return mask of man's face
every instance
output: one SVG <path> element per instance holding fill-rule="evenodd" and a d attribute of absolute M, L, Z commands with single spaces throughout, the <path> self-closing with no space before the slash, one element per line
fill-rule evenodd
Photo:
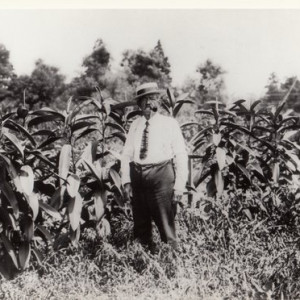
<path fill-rule="evenodd" d="M 157 94 L 150 94 L 142 97 L 141 98 L 138 103 L 138 104 L 141 109 L 144 116 L 148 119 L 157 111 L 158 102 L 158 98 Z"/>

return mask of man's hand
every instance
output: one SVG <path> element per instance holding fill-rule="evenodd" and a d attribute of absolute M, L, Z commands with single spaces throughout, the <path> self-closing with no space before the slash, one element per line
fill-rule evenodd
<path fill-rule="evenodd" d="M 124 186 L 124 197 L 126 201 L 130 201 L 132 197 L 132 188 L 131 183 L 126 183 Z"/>
<path fill-rule="evenodd" d="M 178 192 L 179 191 L 174 190 L 173 198 L 172 200 L 182 208 L 183 206 L 182 200 L 181 202 L 183 196 L 182 193 Z"/>

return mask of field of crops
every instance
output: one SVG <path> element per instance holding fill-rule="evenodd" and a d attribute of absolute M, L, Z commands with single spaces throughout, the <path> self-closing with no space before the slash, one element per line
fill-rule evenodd
<path fill-rule="evenodd" d="M 300 197 L 298 193 L 300 164 L 298 139 L 299 117 L 285 110 L 285 97 L 277 107 L 262 109 L 260 101 L 249 103 L 242 99 L 228 106 L 216 101 L 209 101 L 197 110 L 187 94 L 176 97 L 169 88 L 161 104 L 165 113 L 179 120 L 192 160 L 192 174 L 182 208 L 178 212 L 177 225 L 180 244 L 178 252 L 157 241 L 156 253 L 151 253 L 132 239 L 132 219 L 130 203 L 124 202 L 120 174 L 120 153 L 130 123 L 140 112 L 121 108 L 110 98 L 104 98 L 99 89 L 96 96 L 78 103 L 71 98 L 65 111 L 44 108 L 29 112 L 24 108 L 1 117 L 0 175 L 1 195 L 0 220 L 1 298 L 16 299 L 131 299 L 300 299 L 299 278 L 299 225 Z M 190 106 L 189 115 L 185 115 L 183 108 Z"/>

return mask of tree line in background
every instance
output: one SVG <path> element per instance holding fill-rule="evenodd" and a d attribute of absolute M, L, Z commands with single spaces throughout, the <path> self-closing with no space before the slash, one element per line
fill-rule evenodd
<path fill-rule="evenodd" d="M 0 274 L 9 279 L 32 266 L 44 272 L 47 259 L 53 259 L 52 251 L 75 248 L 88 249 L 89 258 L 101 257 L 100 271 L 108 274 L 106 262 L 110 261 L 116 268 L 116 262 L 110 254 L 117 252 L 132 239 L 131 233 L 132 217 L 130 203 L 124 202 L 120 174 L 119 152 L 125 141 L 129 123 L 140 111 L 121 109 L 116 103 L 132 99 L 135 84 L 148 80 L 157 81 L 167 92 L 162 98 L 162 106 L 166 114 L 176 118 L 181 118 L 180 122 L 192 162 L 187 194 L 193 197 L 189 208 L 179 211 L 178 222 L 181 227 L 182 254 L 187 255 L 192 265 L 218 266 L 213 276 L 228 287 L 228 281 L 218 279 L 222 263 L 228 263 L 225 276 L 235 276 L 234 290 L 249 295 L 261 295 L 255 299 L 264 299 L 271 294 L 278 300 L 287 291 L 293 299 L 299 299 L 300 266 L 299 249 L 300 202 L 299 183 L 300 166 L 299 151 L 299 116 L 291 115 L 291 108 L 299 112 L 297 104 L 300 82 L 292 77 L 281 84 L 274 73 L 270 75 L 264 99 L 251 102 L 241 99 L 227 105 L 224 80 L 225 71 L 209 59 L 197 67 L 198 78 L 187 80 L 180 89 L 172 86 L 171 67 L 160 42 L 149 53 L 140 49 L 125 51 L 118 71 L 111 69 L 111 56 L 102 40 L 97 40 L 91 54 L 82 59 L 83 72 L 68 83 L 58 69 L 38 60 L 31 75 L 16 76 L 9 60 L 9 50 L 0 45 L 0 100 L 3 108 L 0 125 L 1 152 L 0 157 Z M 132 269 L 131 258 L 121 259 L 125 271 Z M 138 272 L 143 272 L 138 254 L 129 255 L 139 267 Z M 106 252 L 97 252 L 100 248 L 108 238 L 111 245 Z M 183 246 L 194 244 L 195 256 Z M 194 263 L 200 252 L 206 263 Z M 243 273 L 236 272 L 236 262 Z M 142 257 L 145 267 L 149 263 Z"/>
<path fill-rule="evenodd" d="M 148 52 L 141 49 L 134 50 L 130 49 L 124 51 L 118 70 L 112 70 L 111 65 L 112 57 L 102 39 L 97 39 L 91 53 L 82 59 L 82 72 L 66 84 L 66 78 L 60 71 L 58 67 L 47 65 L 41 58 L 35 62 L 35 67 L 30 75 L 17 75 L 9 58 L 9 52 L 4 45 L 0 43 L 0 101 L 4 109 L 8 110 L 23 104 L 25 99 L 29 109 L 46 106 L 50 106 L 59 109 L 65 109 L 68 97 L 72 96 L 76 99 L 84 99 L 96 92 L 96 86 L 103 91 L 105 97 L 110 97 L 118 101 L 126 101 L 131 99 L 135 85 L 147 81 L 157 81 L 163 89 L 172 85 L 171 66 L 160 41 Z M 227 98 L 224 79 L 225 69 L 208 59 L 196 67 L 197 78 L 187 78 L 181 87 L 175 87 L 175 93 L 179 89 L 183 92 L 189 92 L 194 101 L 200 105 L 208 101 L 217 99 L 225 102 Z M 280 83 L 275 73 L 271 73 L 266 86 L 266 93 L 263 98 L 265 105 L 272 104 L 278 104 L 293 83 L 293 76 Z M 293 108 L 296 112 L 300 112 L 300 104 L 297 104 L 300 90 L 300 83 L 298 80 L 287 102 L 286 108 Z"/>

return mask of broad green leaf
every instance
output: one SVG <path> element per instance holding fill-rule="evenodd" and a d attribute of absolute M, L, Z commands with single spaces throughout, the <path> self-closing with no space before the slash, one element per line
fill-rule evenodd
<path fill-rule="evenodd" d="M 0 224 L 1 222 L 3 227 L 4 225 L 4 229 L 8 229 L 10 227 L 16 230 L 16 226 L 14 220 L 13 222 L 13 218 L 10 217 L 9 214 L 8 210 L 3 208 L 4 207 L 0 207 Z"/>
<path fill-rule="evenodd" d="M 36 117 L 32 119 L 28 122 L 28 127 L 35 126 L 36 126 L 43 123 L 51 121 L 64 121 L 65 119 L 65 117 L 63 115 L 59 114 L 51 114 L 49 115 L 45 115 Z"/>
<path fill-rule="evenodd" d="M 22 157 L 23 159 L 24 155 L 24 147 L 16 136 L 8 132 L 7 129 L 5 131 L 3 127 L 2 129 L 2 133 L 10 142 L 16 149 Z"/>
<path fill-rule="evenodd" d="M 71 110 L 72 103 L 73 99 L 72 95 L 71 98 L 70 96 L 67 102 L 67 109 L 66 110 L 68 114 L 69 114 L 69 113 Z"/>
<path fill-rule="evenodd" d="M 84 101 L 78 105 L 74 108 L 69 116 L 69 119 L 72 120 L 77 114 L 81 112 L 84 107 L 89 105 L 90 104 L 94 104 L 94 100 L 92 99 L 88 99 Z"/>
<path fill-rule="evenodd" d="M 206 145 L 206 141 L 202 140 L 203 141 L 199 140 L 201 141 L 197 141 L 195 144 L 192 152 L 194 153 L 200 148 L 204 145 Z"/>
<path fill-rule="evenodd" d="M 272 199 L 273 201 L 274 206 L 276 207 L 280 207 L 282 203 L 282 202 L 278 195 L 276 194 L 275 194 Z"/>
<path fill-rule="evenodd" d="M 240 171 L 244 174 L 249 181 L 250 183 L 251 181 L 251 176 L 249 172 L 245 167 L 238 163 L 236 163 L 236 165 Z"/>
<path fill-rule="evenodd" d="M 34 174 L 32 169 L 29 165 L 25 165 L 21 167 L 19 176 L 22 189 L 24 193 L 28 196 L 33 192 L 34 182 Z"/>
<path fill-rule="evenodd" d="M 298 81 L 297 77 L 295 77 L 293 82 L 286 94 L 282 100 L 279 104 L 279 105 L 275 113 L 275 119 L 276 119 L 282 109 L 288 98 L 290 94 L 294 88 L 295 86 L 297 81 Z"/>
<path fill-rule="evenodd" d="M 40 145 L 36 148 L 41 149 L 53 143 L 62 138 L 63 137 L 57 136 L 52 136 L 50 137 L 40 144 Z"/>
<path fill-rule="evenodd" d="M 209 100 L 211 101 L 206 101 L 205 103 L 206 105 L 210 105 L 214 107 L 217 106 L 223 106 L 224 108 L 225 104 L 222 102 L 217 100 Z"/>
<path fill-rule="evenodd" d="M 239 99 L 241 100 L 238 100 L 232 103 L 230 107 L 229 106 L 229 110 L 238 110 L 236 109 L 237 107 L 244 110 L 247 110 L 244 105 L 241 104 L 247 101 L 243 99 Z"/>
<path fill-rule="evenodd" d="M 261 100 L 257 100 L 253 102 L 250 107 L 250 111 L 254 112 L 254 108 L 261 102 Z"/>
<path fill-rule="evenodd" d="M 267 127 L 255 125 L 255 127 L 254 125 L 252 129 L 253 131 L 255 130 L 266 131 L 270 133 L 272 133 L 274 131 L 272 127 Z"/>
<path fill-rule="evenodd" d="M 220 142 L 222 137 L 220 133 L 215 133 L 212 135 L 213 143 L 216 145 L 214 146 L 218 146 Z"/>
<path fill-rule="evenodd" d="M 122 194 L 123 196 L 121 185 L 122 187 L 121 178 L 117 171 L 111 168 L 110 168 L 109 172 L 110 176 L 112 179 L 114 184 L 117 188 L 121 196 Z"/>
<path fill-rule="evenodd" d="M 254 157 L 258 156 L 257 155 L 257 153 L 247 146 L 241 143 L 236 143 L 236 145 L 237 145 L 242 149 L 246 150 L 248 153 Z M 240 150 L 241 149 L 236 150 L 239 152 Z"/>
<path fill-rule="evenodd" d="M 126 135 L 124 133 L 120 132 L 114 132 L 110 135 L 113 137 L 118 137 L 124 144 L 126 140 Z"/>
<path fill-rule="evenodd" d="M 100 237 L 104 238 L 110 235 L 111 233 L 111 227 L 109 222 L 104 217 L 99 224 L 97 226 L 97 233 Z"/>
<path fill-rule="evenodd" d="M 43 235 L 48 241 L 52 243 L 52 237 L 49 231 L 43 226 L 39 224 L 37 224 L 36 227 Z"/>
<path fill-rule="evenodd" d="M 103 102 L 103 107 L 105 111 L 106 117 L 105 115 L 105 120 L 107 117 L 107 115 L 108 117 L 111 111 L 111 105 L 108 103 Z"/>
<path fill-rule="evenodd" d="M 252 219 L 252 215 L 249 209 L 243 209 L 243 211 L 248 219 L 251 221 Z"/>
<path fill-rule="evenodd" d="M 109 97 L 110 98 L 106 98 L 103 102 L 104 108 L 105 106 L 106 114 L 108 115 L 110 114 L 112 106 L 113 106 L 119 103 L 119 102 Z"/>
<path fill-rule="evenodd" d="M 169 104 L 167 104 L 163 102 L 161 104 L 162 108 L 163 108 L 169 113 L 167 114 L 171 114 L 171 111 L 169 107 Z"/>
<path fill-rule="evenodd" d="M 55 170 L 56 168 L 56 167 L 42 152 L 38 150 L 34 151 L 30 153 L 32 154 L 38 158 L 43 162 L 49 166 L 50 166 L 51 170 Z"/>
<path fill-rule="evenodd" d="M 122 126 L 123 126 L 123 115 L 121 112 L 121 114 L 117 112 L 113 111 L 111 111 L 109 115 L 115 122 Z"/>
<path fill-rule="evenodd" d="M 69 218 L 71 227 L 74 231 L 77 229 L 80 223 L 82 207 L 82 204 L 83 200 L 80 194 L 78 192 L 75 197 L 70 199 L 70 201 L 68 207 Z"/>
<path fill-rule="evenodd" d="M 219 170 L 222 170 L 226 165 L 226 153 L 225 149 L 218 147 L 217 146 L 216 151 L 217 161 L 219 166 Z"/>
<path fill-rule="evenodd" d="M 289 156 L 290 160 L 294 163 L 296 168 L 300 171 L 300 160 L 298 156 L 298 155 L 295 154 L 290 152 L 291 151 L 285 151 L 285 154 Z"/>
<path fill-rule="evenodd" d="M 69 245 L 69 241 L 70 241 L 69 237 L 69 233 L 65 232 L 67 233 L 64 233 L 58 236 L 55 240 L 53 245 L 53 249 L 56 250 L 66 247 Z"/>
<path fill-rule="evenodd" d="M 206 189 L 208 197 L 214 197 L 216 195 L 217 191 L 215 182 L 215 178 L 214 177 L 212 178 L 208 181 L 206 185 Z"/>
<path fill-rule="evenodd" d="M 197 112 L 196 110 L 194 114 L 196 115 L 197 114 L 205 114 L 209 115 L 214 116 L 214 113 L 212 111 L 206 110 L 197 110 Z"/>
<path fill-rule="evenodd" d="M 274 183 L 277 183 L 279 179 L 280 171 L 279 162 L 275 162 L 277 163 L 274 163 L 272 170 L 272 178 Z"/>
<path fill-rule="evenodd" d="M 71 162 L 71 153 L 72 149 L 70 144 L 64 144 L 62 148 L 60 153 L 59 160 L 59 170 L 58 174 L 60 177 L 60 185 L 63 185 L 68 175 Z"/>
<path fill-rule="evenodd" d="M 117 160 L 121 160 L 121 154 L 113 150 L 109 150 L 109 153 L 113 155 L 113 157 L 117 159 Z"/>
<path fill-rule="evenodd" d="M 219 119 L 219 114 L 216 108 L 214 107 L 212 107 L 213 114 L 216 122 L 217 124 Z"/>
<path fill-rule="evenodd" d="M 80 236 L 80 226 L 78 226 L 78 228 L 74 231 L 71 227 L 70 230 L 70 238 L 71 242 L 74 247 L 78 247 L 78 244 Z"/>
<path fill-rule="evenodd" d="M 101 187 L 102 185 L 102 172 L 101 168 L 99 164 L 96 166 L 90 162 L 86 160 L 82 160 L 84 161 L 84 165 L 86 166 L 88 170 L 90 170 L 97 180 L 99 183 Z"/>
<path fill-rule="evenodd" d="M 97 149 L 99 142 L 97 141 L 89 141 L 87 146 L 85 148 L 81 156 L 82 159 L 93 163 L 96 159 Z"/>
<path fill-rule="evenodd" d="M 234 158 L 232 156 L 226 155 L 226 159 L 227 165 L 232 165 L 230 164 L 234 163 Z"/>
<path fill-rule="evenodd" d="M 91 126 L 96 124 L 96 122 L 82 121 L 78 122 L 74 123 L 76 124 L 71 125 L 71 129 L 72 133 L 73 133 L 78 130 L 80 130 L 84 128 L 89 128 Z"/>
<path fill-rule="evenodd" d="M 288 130 L 289 131 L 294 130 L 298 130 L 300 129 L 300 125 L 296 124 L 292 124 L 294 125 L 290 125 L 283 127 L 282 127 L 277 131 L 280 132 L 284 132 Z"/>
<path fill-rule="evenodd" d="M 169 103 L 170 107 L 174 108 L 175 102 L 176 101 L 172 90 L 169 88 L 167 88 L 167 94 L 169 101 Z"/>
<path fill-rule="evenodd" d="M 218 171 L 215 172 L 215 174 L 214 178 L 217 191 L 217 193 L 219 196 L 223 193 L 224 187 L 224 181 L 222 173 L 219 169 Z"/>
<path fill-rule="evenodd" d="M 57 117 L 62 119 L 63 120 L 65 119 L 64 115 L 48 107 L 46 107 L 42 108 L 42 109 L 31 112 L 31 115 L 45 116 L 50 115 L 56 115 Z"/>
<path fill-rule="evenodd" d="M 20 266 L 22 270 L 26 269 L 29 265 L 30 256 L 31 252 L 31 245 L 26 241 L 22 241 L 19 248 L 19 260 Z"/>
<path fill-rule="evenodd" d="M 181 130 L 182 129 L 189 126 L 200 126 L 200 124 L 196 122 L 187 122 L 185 123 L 180 125 Z"/>
<path fill-rule="evenodd" d="M 95 210 L 96 220 L 99 221 L 103 216 L 105 212 L 105 209 L 107 201 L 107 194 L 105 190 L 101 191 L 100 189 L 97 189 L 94 195 Z"/>
<path fill-rule="evenodd" d="M 202 135 L 206 134 L 207 133 L 209 134 L 212 129 L 212 127 L 210 126 L 208 127 L 207 127 L 196 134 L 190 141 L 191 144 L 196 143 L 199 138 L 203 139 Z"/>
<path fill-rule="evenodd" d="M 12 116 L 16 114 L 16 112 L 12 112 L 8 113 L 2 116 L 2 121 L 6 121 L 4 120 L 8 119 Z"/>
<path fill-rule="evenodd" d="M 140 110 L 137 110 L 129 112 L 126 116 L 126 119 L 127 121 L 135 117 L 135 116 L 139 116 L 141 115 L 141 111 Z"/>
<path fill-rule="evenodd" d="M 34 223 L 32 217 L 29 215 L 24 215 L 24 219 L 22 223 L 21 221 L 22 226 L 21 226 L 23 230 L 25 239 L 29 242 L 33 239 L 34 233 Z"/>
<path fill-rule="evenodd" d="M 76 141 L 81 138 L 84 137 L 89 134 L 96 131 L 100 131 L 99 130 L 98 128 L 89 128 L 83 131 L 77 136 L 76 137 Z"/>
<path fill-rule="evenodd" d="M 296 167 L 293 163 L 294 162 L 288 161 L 286 162 L 286 166 L 290 171 L 295 172 L 297 168 Z"/>
<path fill-rule="evenodd" d="M 92 120 L 94 119 L 98 120 L 99 118 L 99 116 L 91 114 L 84 114 L 80 115 L 81 116 L 75 118 L 75 121 L 76 123 L 79 122 L 86 120 Z"/>
<path fill-rule="evenodd" d="M 62 217 L 59 212 L 49 205 L 45 203 L 41 200 L 39 200 L 39 205 L 41 208 L 42 209 L 49 215 L 58 220 L 61 221 Z"/>
<path fill-rule="evenodd" d="M 43 258 L 43 257 L 40 251 L 34 248 L 31 248 L 31 250 L 35 257 L 39 265 L 42 266 Z"/>
<path fill-rule="evenodd" d="M 291 116 L 287 116 L 289 117 L 285 117 L 279 124 L 279 127 L 281 127 L 287 122 L 291 122 L 291 120 L 293 124 L 297 124 L 299 120 L 299 117 Z"/>
<path fill-rule="evenodd" d="M 15 251 L 11 243 L 7 237 L 2 233 L 0 234 L 0 238 L 2 241 L 4 246 L 7 251 L 7 252 L 11 258 L 16 268 L 19 269 L 19 265 L 17 259 Z"/>
<path fill-rule="evenodd" d="M 1 192 L 2 192 L 10 204 L 13 210 L 15 217 L 18 218 L 19 216 L 19 209 L 17 199 L 14 192 L 8 182 L 5 182 L 1 184 L 0 187 Z"/>
<path fill-rule="evenodd" d="M 226 120 L 227 118 L 227 120 L 234 119 L 229 117 L 235 117 L 237 116 L 236 113 L 224 109 L 224 110 L 219 111 L 219 113 L 222 117 L 222 120 Z M 220 127 L 220 132 L 221 130 L 221 125 Z M 223 127 L 222 130 L 224 129 Z"/>
<path fill-rule="evenodd" d="M 176 102 L 178 102 L 184 100 L 188 100 L 194 102 L 194 101 L 187 99 L 186 99 L 189 95 L 189 93 L 184 93 L 182 94 L 181 94 L 177 97 Z"/>
<path fill-rule="evenodd" d="M 42 180 L 36 180 L 34 183 L 34 188 L 40 193 L 46 195 L 50 197 L 52 197 L 52 196 L 56 190 L 54 184 L 50 183 L 46 183 Z"/>
<path fill-rule="evenodd" d="M 6 171 L 6 162 L 0 155 L 0 184 L 5 182 L 7 180 Z"/>
<path fill-rule="evenodd" d="M 120 132 L 125 134 L 126 132 L 126 131 L 123 127 L 116 123 L 108 122 L 106 122 L 105 125 L 114 129 L 116 129 Z"/>
<path fill-rule="evenodd" d="M 39 205 L 38 194 L 34 193 L 30 193 L 32 194 L 27 195 L 27 197 L 26 197 L 30 207 L 31 207 L 33 214 L 33 220 L 35 220 L 38 214 L 39 210 Z"/>
<path fill-rule="evenodd" d="M 253 133 L 247 129 L 242 127 L 239 125 L 229 122 L 221 122 L 220 124 L 236 129 L 239 131 L 244 133 L 250 136 L 259 141 L 269 149 L 274 152 L 277 150 L 272 145 L 272 144 L 258 137 Z"/>
<path fill-rule="evenodd" d="M 19 176 L 17 171 L 15 167 L 9 158 L 4 155 L 1 155 L 0 153 L 0 156 L 6 164 L 6 168 L 8 173 L 14 184 L 18 192 L 22 193 L 22 189 Z"/>
<path fill-rule="evenodd" d="M 79 190 L 80 184 L 80 179 L 78 175 L 74 174 L 70 175 L 69 175 L 67 179 L 67 191 L 71 198 L 75 197 Z"/>
<path fill-rule="evenodd" d="M 65 197 L 66 189 L 67 189 L 66 185 L 62 185 L 55 191 L 51 198 L 50 202 L 50 206 L 54 208 L 55 209 L 60 209 L 63 205 Z"/>
<path fill-rule="evenodd" d="M 31 134 L 22 126 L 18 124 L 12 120 L 8 119 L 5 123 L 4 127 L 5 125 L 6 127 L 9 123 L 11 126 L 9 128 L 17 131 L 23 133 L 26 137 L 32 144 L 34 147 L 36 144 L 36 143 L 34 139 L 32 138 L 32 134 Z"/>
<path fill-rule="evenodd" d="M 180 110 L 184 103 L 185 104 L 194 104 L 194 101 L 190 100 L 180 100 L 178 101 L 177 101 L 173 110 L 173 117 L 176 117 Z"/>
<path fill-rule="evenodd" d="M 263 171 L 261 167 L 258 163 L 253 162 L 252 164 L 251 162 L 251 167 L 259 173 L 264 177 L 264 175 Z"/>
<path fill-rule="evenodd" d="M 298 133 L 299 133 L 299 130 L 291 130 L 293 131 L 289 131 L 285 133 L 284 134 L 283 139 L 289 139 Z"/>
<path fill-rule="evenodd" d="M 33 136 L 37 135 L 37 136 L 41 135 L 39 136 L 53 136 L 54 132 L 52 130 L 48 130 L 42 129 L 44 130 L 38 130 L 32 133 L 31 135 Z"/>

